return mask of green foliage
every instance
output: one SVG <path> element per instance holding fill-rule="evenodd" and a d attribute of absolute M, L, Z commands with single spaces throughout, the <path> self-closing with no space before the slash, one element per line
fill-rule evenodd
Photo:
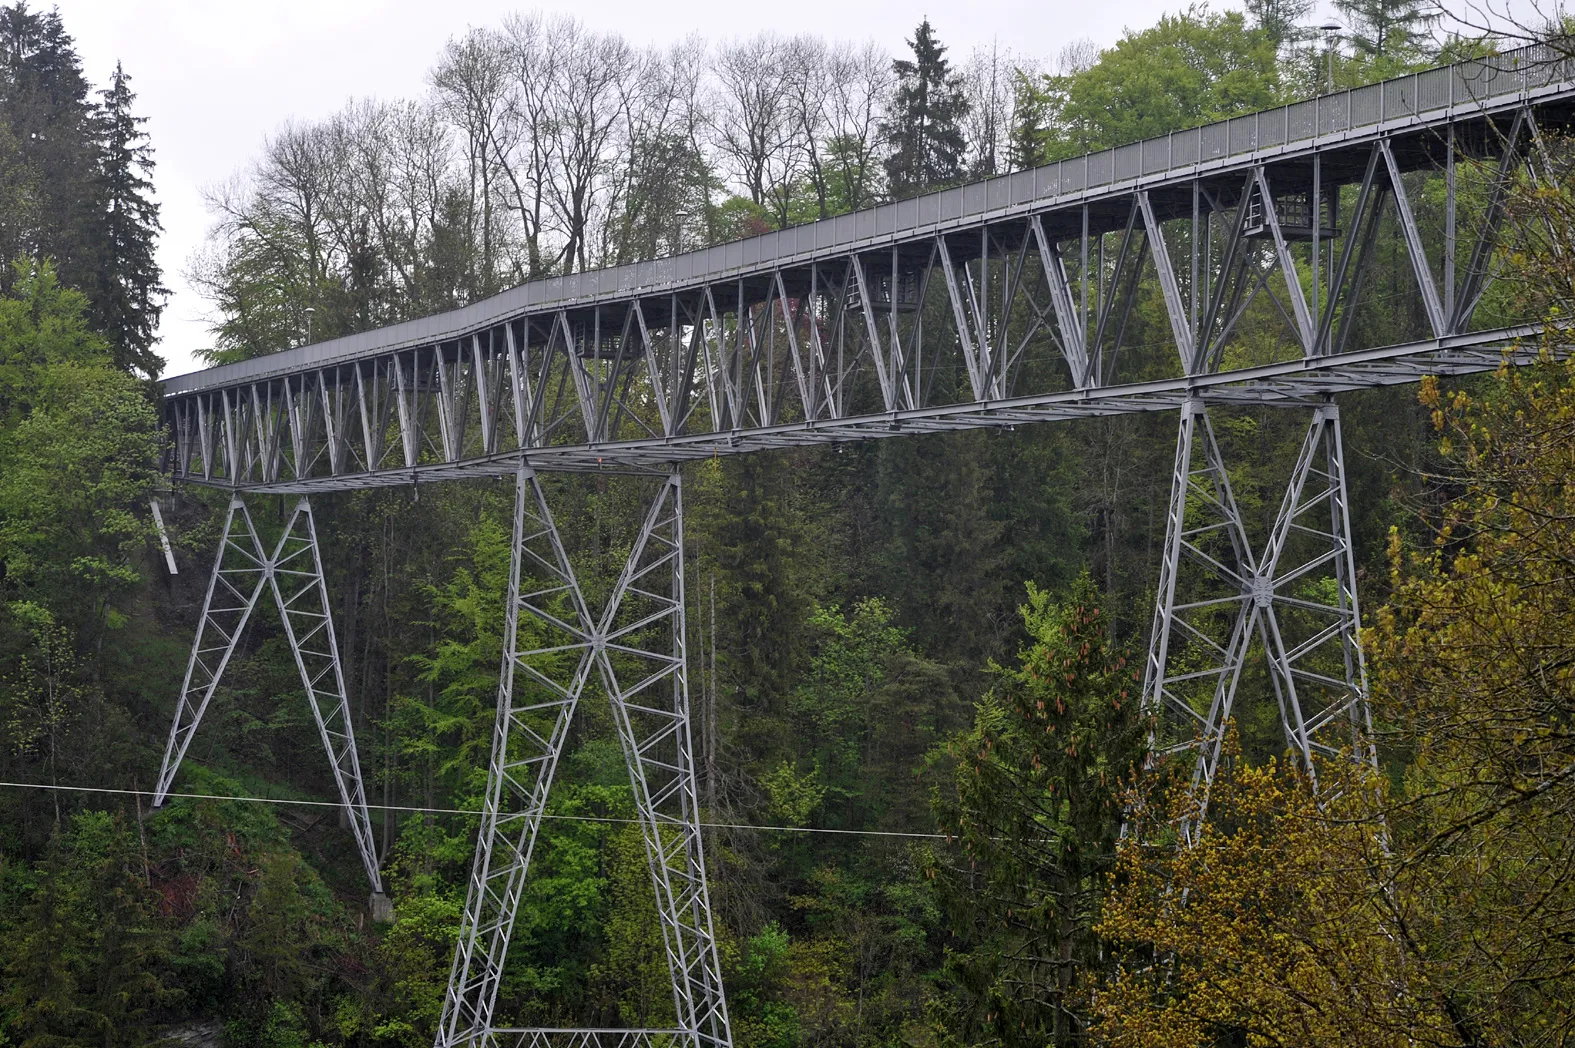
<path fill-rule="evenodd" d="M 1272 106 L 1282 100 L 1276 42 L 1267 32 L 1250 27 L 1241 12 L 1216 13 L 1196 4 L 1179 14 L 1165 15 L 1151 28 L 1126 34 L 1087 69 L 1060 76 L 1046 76 L 1027 96 L 1031 104 L 1044 112 L 1037 162 L 1050 162 Z"/>
<path fill-rule="evenodd" d="M 132 379 L 111 367 L 106 344 L 85 327 L 85 297 L 58 285 L 49 266 L 17 263 L 14 295 L 0 300 L 0 566 L 0 597 L 39 600 L 88 630 L 98 623 L 115 624 L 110 601 L 128 593 L 140 579 L 131 562 L 147 538 L 146 526 L 127 510 L 144 499 L 153 485 L 158 441 L 154 412 Z"/>
<path fill-rule="evenodd" d="M 0 300 L 0 419 L 13 423 L 28 412 L 41 387 L 46 369 L 61 365 L 92 365 L 109 361 L 108 348 L 102 337 L 91 331 L 86 320 L 87 300 L 81 293 L 61 285 L 50 262 L 34 262 L 24 257 L 11 263 L 7 292 Z"/>
<path fill-rule="evenodd" d="M 309 277 L 296 260 L 306 254 L 306 246 L 298 231 L 281 222 L 273 225 L 254 223 L 249 236 L 238 241 L 199 274 L 198 282 L 207 289 L 223 319 L 214 328 L 215 346 L 199 352 L 208 364 L 215 365 L 250 359 L 304 343 L 307 306 L 315 301 Z"/>
<path fill-rule="evenodd" d="M 161 272 L 155 257 L 155 240 L 160 229 L 159 208 L 152 198 L 152 150 L 142 126 L 147 118 L 135 117 L 131 108 L 136 96 L 129 88 L 130 78 L 117 62 L 110 86 L 101 92 L 101 106 L 96 118 L 101 148 L 98 190 L 101 227 L 96 237 L 100 258 L 91 290 L 93 326 L 110 341 L 118 368 L 156 378 L 164 363 L 153 351 L 156 329 L 168 289 L 161 286 Z"/>
<path fill-rule="evenodd" d="M 9 987 L 0 997 L 7 1034 L 22 1048 L 89 1043 L 111 1048 L 149 1043 L 149 1021 L 180 996 L 163 984 L 162 973 L 167 955 L 167 935 L 155 922 L 151 898 L 133 835 L 119 819 L 103 812 L 80 812 L 72 820 L 69 830 L 57 833 L 36 875 L 30 901 L 24 905 L 6 972 Z"/>
<path fill-rule="evenodd" d="M 957 927 L 965 929 L 966 949 L 954 952 L 948 965 L 955 989 L 954 1033 L 966 1037 L 993 1036 L 1005 1044 L 1076 1043 L 1082 1028 L 1081 1004 L 1090 970 L 1099 964 L 1099 942 L 1093 931 L 1115 850 L 1125 791 L 1144 761 L 1147 723 L 1138 710 L 1140 675 L 1126 653 L 1110 639 L 1094 586 L 1085 575 L 1062 603 L 1030 584 L 1021 614 L 1030 640 L 1011 669 L 997 669 L 999 685 L 980 703 L 973 728 L 932 758 L 950 777 L 933 795 L 937 821 L 961 846 L 965 860 L 939 869 Z"/>
<path fill-rule="evenodd" d="M 398 893 L 396 922 L 378 944 L 375 959 L 384 991 L 367 1003 L 378 1012 L 365 1023 L 374 1042 L 416 1046 L 430 1045 L 439 1019 L 463 909 L 463 899 L 451 891 L 440 891 L 431 886 Z M 354 1033 L 362 1027 L 348 1013 L 340 1017 L 340 1027 Z"/>
<path fill-rule="evenodd" d="M 747 941 L 736 965 L 729 971 L 730 1013 L 738 1042 L 761 1048 L 792 1048 L 799 1043 L 800 1026 L 796 1009 L 783 998 L 791 972 L 790 937 L 778 924 L 769 923 Z"/>
<path fill-rule="evenodd" d="M 105 342 L 85 327 L 85 296 L 61 286 L 48 264 L 17 263 L 10 295 L 0 296 L 0 768 L 8 779 L 86 782 L 119 767 L 131 743 L 125 708 L 107 699 L 104 676 L 106 636 L 124 629 L 143 582 L 139 567 L 148 531 L 138 514 L 152 488 L 159 444 L 154 413 L 134 379 L 114 368 Z M 22 810 L 52 808 L 58 821 L 60 798 L 7 799 Z M 26 837 L 41 844 L 50 827 L 31 824 Z"/>
<path fill-rule="evenodd" d="M 1426 33 L 1441 17 L 1440 10 L 1425 0 L 1335 0 L 1335 5 L 1349 29 L 1349 39 L 1358 59 L 1366 61 L 1387 60 L 1391 63 L 1414 61 L 1422 57 L 1429 43 Z M 1404 70 L 1396 68 L 1395 74 Z"/>
<path fill-rule="evenodd" d="M 158 438 L 153 411 L 129 377 L 109 369 L 65 365 L 48 369 L 41 377 L 33 410 L 10 430 L 0 432 L 0 558 L 5 564 L 5 588 L 13 595 L 49 602 L 89 631 L 100 623 L 113 627 L 118 621 L 112 602 L 129 594 L 141 580 L 134 563 L 150 535 L 149 526 L 129 509 L 144 500 L 154 484 Z"/>
<path fill-rule="evenodd" d="M 728 197 L 715 207 L 713 221 L 718 241 L 730 241 L 759 235 L 775 229 L 775 223 L 769 209 L 743 196 L 734 195 Z"/>
<path fill-rule="evenodd" d="M 807 604 L 797 570 L 805 545 L 804 525 L 793 502 L 791 479 L 783 465 L 744 455 L 716 464 L 700 479 L 707 496 L 701 503 L 702 527 L 708 525 L 711 555 L 727 583 L 721 590 L 719 614 L 729 625 L 728 670 L 748 692 L 750 700 L 776 706 L 791 688 L 791 677 L 802 647 L 801 626 Z"/>
<path fill-rule="evenodd" d="M 52 259 L 64 283 L 88 295 L 92 326 L 110 342 L 117 368 L 155 378 L 163 362 L 151 349 L 165 294 L 154 250 L 160 223 L 150 181 L 152 150 L 131 107 L 135 97 L 119 64 L 96 105 L 90 100 L 88 83 L 58 11 L 32 12 L 23 1 L 0 7 L 0 258 Z M 0 272 L 0 292 L 10 288 L 10 274 Z"/>
<path fill-rule="evenodd" d="M 1310 33 L 1307 22 L 1314 8 L 1314 0 L 1245 0 L 1244 8 L 1251 26 L 1263 32 L 1277 47 L 1292 44 L 1307 37 Z"/>
<path fill-rule="evenodd" d="M 6 262 L 19 255 L 54 258 L 67 285 L 85 289 L 90 285 L 99 251 L 99 197 L 94 184 L 99 159 L 89 87 L 59 11 L 33 12 L 21 1 L 0 7 L 0 126 L 10 144 L 11 160 L 3 165 L 12 181 L 4 195 L 23 195 L 27 205 L 14 211 L 0 209 L 0 249 Z M 10 273 L 0 272 L 0 292 L 9 291 Z"/>

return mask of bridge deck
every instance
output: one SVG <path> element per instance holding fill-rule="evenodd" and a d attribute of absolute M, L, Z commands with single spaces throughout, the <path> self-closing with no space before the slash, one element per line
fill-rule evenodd
<path fill-rule="evenodd" d="M 1575 101 L 1570 62 L 1525 48 L 1497 59 L 1448 66 L 673 258 L 531 282 L 462 309 L 167 380 L 163 385 L 177 479 L 251 489 L 300 492 L 511 472 L 523 454 L 541 469 L 641 468 L 757 449 L 1173 407 L 1192 395 L 1232 402 L 1295 402 L 1342 390 L 1497 367 L 1503 349 L 1536 331 L 1485 325 L 1474 313 L 1487 282 L 1503 194 L 1542 126 L 1569 124 Z M 1415 269 L 1426 328 L 1401 345 L 1363 346 L 1357 308 L 1381 215 L 1384 230 L 1398 229 Z M 1141 274 L 1160 283 L 1178 355 L 1172 376 L 1137 374 L 1123 342 Z M 1454 173 L 1461 160 L 1491 174 L 1487 207 L 1457 223 L 1452 189 L 1445 223 L 1418 221 L 1402 176 L 1420 170 Z M 1286 321 L 1286 353 L 1250 367 L 1230 365 L 1225 350 L 1250 307 L 1272 301 Z"/>

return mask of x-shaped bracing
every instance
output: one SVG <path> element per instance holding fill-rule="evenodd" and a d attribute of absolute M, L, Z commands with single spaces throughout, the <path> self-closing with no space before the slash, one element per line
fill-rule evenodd
<path fill-rule="evenodd" d="M 1159 719 L 1155 742 L 1158 752 L 1194 753 L 1193 788 L 1205 793 L 1213 780 L 1248 650 L 1255 638 L 1262 644 L 1287 746 L 1310 775 L 1316 777 L 1315 757 L 1347 752 L 1373 762 L 1365 669 L 1358 641 L 1359 616 L 1338 408 L 1331 402 L 1316 407 L 1264 550 L 1253 551 L 1204 402 L 1192 399 L 1182 409 L 1157 599 L 1143 688 L 1144 709 Z"/>
<path fill-rule="evenodd" d="M 527 466 L 518 472 L 504 655 L 488 784 L 474 867 L 436 1045 L 445 1046 L 499 1043 L 605 1045 L 648 1043 L 651 1038 L 694 1046 L 731 1044 L 708 897 L 691 745 L 686 670 L 681 479 L 677 471 L 664 476 L 605 608 L 593 616 L 559 533 L 538 475 Z M 551 785 L 578 701 L 593 673 L 608 697 L 631 780 L 673 981 L 676 1027 L 663 1030 L 524 1030 L 494 1026 L 493 1020 L 509 942 Z"/>

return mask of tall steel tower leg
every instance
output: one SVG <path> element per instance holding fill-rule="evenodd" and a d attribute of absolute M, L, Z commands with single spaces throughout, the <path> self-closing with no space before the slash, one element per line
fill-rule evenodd
<path fill-rule="evenodd" d="M 1255 635 L 1262 643 L 1287 745 L 1309 774 L 1317 775 L 1313 757 L 1351 750 L 1361 761 L 1374 762 L 1364 662 L 1359 645 L 1359 615 L 1338 409 L 1330 402 L 1317 407 L 1261 560 L 1254 557 L 1204 405 L 1192 400 L 1183 406 L 1156 607 L 1144 682 L 1144 709 L 1160 720 L 1153 743 L 1157 752 L 1195 752 L 1193 783 L 1207 798 L 1248 649 Z"/>
<path fill-rule="evenodd" d="M 159 808 L 165 803 L 175 775 L 266 582 L 270 565 L 243 501 L 237 496 L 229 504 L 222 536 L 198 626 L 154 794 L 152 807 Z"/>
<path fill-rule="evenodd" d="M 1182 406 L 1155 614 L 1145 672 L 1143 708 L 1159 722 L 1153 744 L 1158 753 L 1197 750 L 1193 786 L 1206 788 L 1212 781 L 1258 611 L 1253 592 L 1257 571 L 1240 512 L 1203 402 L 1193 399 Z"/>
<path fill-rule="evenodd" d="M 1266 648 L 1275 685 L 1285 698 L 1287 744 L 1314 775 L 1313 754 L 1327 756 L 1346 751 L 1376 766 L 1364 659 L 1359 644 L 1360 620 L 1339 409 L 1330 401 L 1316 408 L 1264 556 L 1264 571 L 1273 590 L 1273 614 L 1266 617 Z"/>
<path fill-rule="evenodd" d="M 503 655 L 488 784 L 463 920 L 435 1044 L 439 1046 L 487 1044 L 512 927 L 549 790 L 570 721 L 592 666 L 592 643 L 584 601 L 535 472 L 524 467 L 518 472 Z M 529 589 L 522 589 L 522 575 L 529 580 Z"/>
<path fill-rule="evenodd" d="M 682 476 L 674 469 L 655 500 L 616 587 L 600 627 L 597 648 L 598 661 L 632 779 L 662 924 L 680 1027 L 692 1036 L 685 1041 L 698 1045 L 730 1045 L 731 1039 L 708 898 L 691 739 L 685 636 Z"/>
<path fill-rule="evenodd" d="M 691 748 L 684 631 L 682 489 L 676 471 L 662 482 L 603 614 L 592 620 L 534 471 L 522 469 L 517 480 L 515 530 L 505 651 L 488 791 L 462 928 L 436 1042 L 440 1046 L 503 1043 L 522 1045 L 731 1045 L 706 885 Z M 619 737 L 628 763 L 672 975 L 677 1026 L 665 1029 L 524 1029 L 496 1027 L 492 1021 L 510 935 L 548 792 L 570 719 L 593 667 L 612 704 Z M 543 581 L 524 592 L 523 569 Z"/>
<path fill-rule="evenodd" d="M 377 917 L 391 916 L 384 896 L 353 734 L 349 703 L 331 617 L 314 522 L 308 499 L 301 499 L 271 556 L 265 553 L 244 502 L 238 496 L 230 501 L 225 525 L 154 796 L 154 807 L 163 806 L 178 768 L 266 583 L 272 589 L 373 891 L 372 909 Z"/>
<path fill-rule="evenodd" d="M 313 513 L 305 496 L 297 504 L 271 560 L 268 576 L 294 656 L 370 883 L 374 917 L 388 920 L 393 916 L 384 892 L 355 741 L 349 700 L 331 614 Z"/>

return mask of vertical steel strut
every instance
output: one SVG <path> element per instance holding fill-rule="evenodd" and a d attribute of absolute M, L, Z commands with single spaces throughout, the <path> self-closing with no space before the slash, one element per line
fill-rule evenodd
<path fill-rule="evenodd" d="M 487 793 L 465 912 L 435 1045 L 610 1045 L 668 1043 L 698 1046 L 731 1045 L 706 883 L 690 732 L 685 639 L 681 478 L 676 471 L 664 478 L 604 610 L 593 619 L 535 472 L 527 467 L 518 472 L 504 656 Z M 628 768 L 650 867 L 673 985 L 676 1027 L 662 1029 L 526 1029 L 498 1027 L 492 1023 L 509 941 L 551 783 L 573 713 L 593 670 L 608 696 Z"/>
<path fill-rule="evenodd" d="M 1261 559 L 1254 556 L 1204 404 L 1192 399 L 1182 409 L 1158 591 L 1143 688 L 1144 710 L 1160 719 L 1154 742 L 1157 753 L 1194 753 L 1193 788 L 1206 793 L 1214 777 L 1249 647 L 1255 638 L 1262 644 L 1287 746 L 1310 775 L 1317 776 L 1314 758 L 1349 751 L 1359 760 L 1374 763 L 1365 666 L 1358 642 L 1359 614 L 1338 408 L 1331 401 L 1316 408 Z"/>
<path fill-rule="evenodd" d="M 332 620 L 310 500 L 300 498 L 271 556 L 265 552 L 243 500 L 236 496 L 229 504 L 225 524 L 154 795 L 154 808 L 164 806 L 176 773 L 266 584 L 272 591 L 372 889 L 374 916 L 392 916 L 383 889 L 353 732 L 351 712 Z"/>

